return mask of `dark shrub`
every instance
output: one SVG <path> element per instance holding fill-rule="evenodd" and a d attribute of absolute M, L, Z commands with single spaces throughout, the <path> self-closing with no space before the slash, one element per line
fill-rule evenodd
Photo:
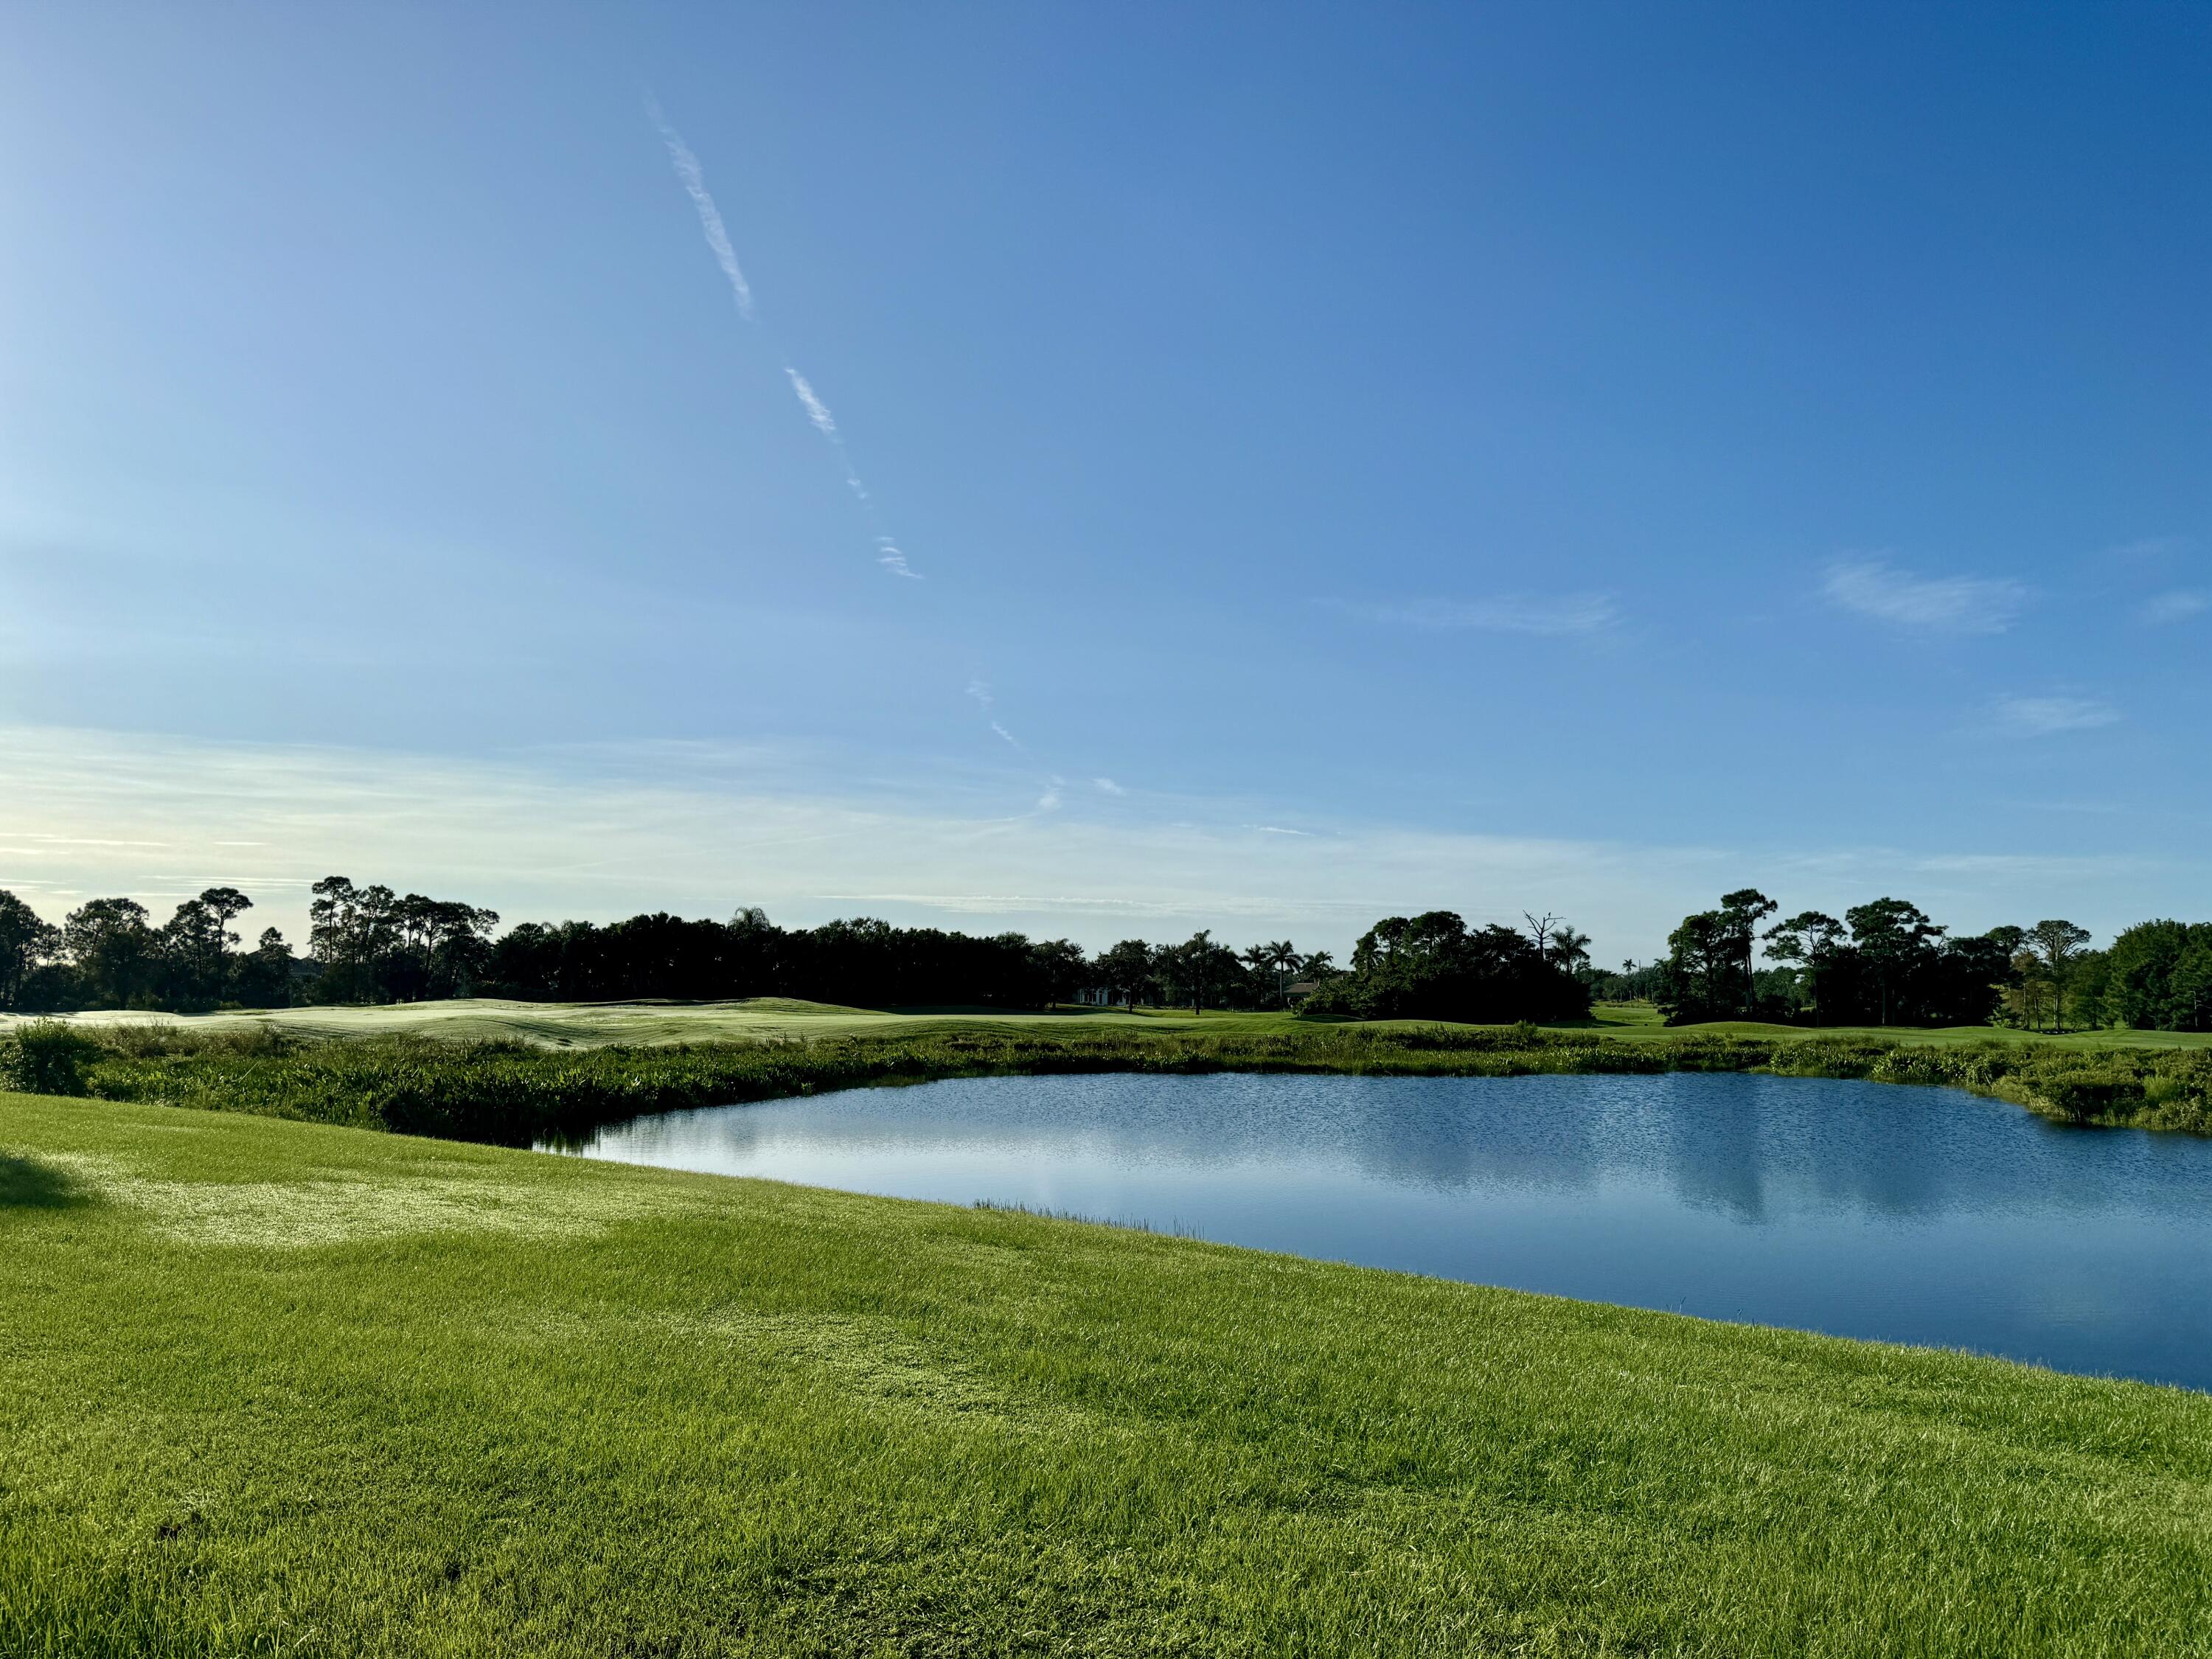
<path fill-rule="evenodd" d="M 2131 1073 L 2082 1069 L 2032 1078 L 2028 1088 L 2051 1115 L 2069 1123 L 2092 1123 L 2121 1114 L 2142 1098 L 2142 1081 Z"/>
<path fill-rule="evenodd" d="M 86 1069 L 102 1052 L 100 1045 L 90 1037 L 58 1021 L 41 1021 L 26 1024 L 0 1038 L 0 1091 L 80 1097 L 87 1092 Z"/>

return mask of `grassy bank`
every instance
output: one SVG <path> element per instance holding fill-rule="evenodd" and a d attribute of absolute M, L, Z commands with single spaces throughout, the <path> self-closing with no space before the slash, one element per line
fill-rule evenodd
<path fill-rule="evenodd" d="M 236 1111 L 512 1146 L 573 1136 L 650 1112 L 975 1074 L 1235 1071 L 1486 1076 L 1751 1070 L 1969 1088 L 2073 1123 L 2212 1132 L 2212 1054 L 2203 1050 L 2082 1050 L 2003 1042 L 1932 1044 L 1835 1036 L 1767 1036 L 1672 1033 L 1632 1041 L 1591 1032 L 1440 1026 L 1328 1024 L 1278 1027 L 1009 1024 L 942 1020 L 887 1033 L 771 1041 L 554 1048 L 517 1042 L 464 1042 L 409 1036 L 308 1040 L 275 1029 L 199 1030 L 172 1026 L 77 1027 L 61 1042 L 82 1050 L 69 1067 L 29 1086 L 122 1101 Z"/>
<path fill-rule="evenodd" d="M 1547 1299 L 1067 1223 L 594 1164 L 250 1117 L 16 1096 L 0 1109 L 0 1651 L 28 1656 L 1365 1653 L 2104 1654 L 2201 1652 L 2212 1624 L 2212 1398 L 1972 1359 Z"/>

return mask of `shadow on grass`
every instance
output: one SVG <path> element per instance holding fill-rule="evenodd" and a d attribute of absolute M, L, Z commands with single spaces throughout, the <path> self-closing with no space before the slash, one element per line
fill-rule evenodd
<path fill-rule="evenodd" d="M 88 1194 L 64 1173 L 31 1160 L 0 1154 L 0 1213 L 20 1210 L 58 1209 L 81 1206 L 89 1201 Z"/>

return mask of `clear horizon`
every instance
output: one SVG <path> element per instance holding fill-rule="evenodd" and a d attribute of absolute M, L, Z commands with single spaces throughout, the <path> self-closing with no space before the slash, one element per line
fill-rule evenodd
<path fill-rule="evenodd" d="M 221 881 L 301 944 L 307 884 L 336 872 L 544 920 L 762 907 L 793 926 L 847 915 L 1079 939 L 1288 936 L 1337 951 L 1390 910 L 1557 911 L 1592 934 L 1600 965 L 1655 955 L 1674 921 L 1738 885 L 1828 910 L 1893 893 L 1962 931 L 2066 915 L 2108 938 L 2150 915 L 2212 916 L 2200 726 L 2212 687 L 2204 452 L 2212 418 L 2212 330 L 2197 291 L 2212 240 L 2212 16 L 2147 5 L 2027 17 L 2000 9 L 1335 10 L 798 8 L 361 11 L 32 5 L 10 15 L 0 96 L 0 881 L 50 918 L 100 893 L 166 905 Z"/>

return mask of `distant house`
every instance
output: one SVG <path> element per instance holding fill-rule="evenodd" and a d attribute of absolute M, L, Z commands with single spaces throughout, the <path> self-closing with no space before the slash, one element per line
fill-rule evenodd
<path fill-rule="evenodd" d="M 1103 986 L 1091 986 L 1078 990 L 1070 1000 L 1078 1006 L 1113 1006 L 1119 1000 L 1113 988 Z"/>
<path fill-rule="evenodd" d="M 1313 980 L 1300 980 L 1293 981 L 1287 986 L 1285 994 L 1289 1004 L 1295 1006 L 1307 1000 L 1319 988 L 1320 981 Z"/>

